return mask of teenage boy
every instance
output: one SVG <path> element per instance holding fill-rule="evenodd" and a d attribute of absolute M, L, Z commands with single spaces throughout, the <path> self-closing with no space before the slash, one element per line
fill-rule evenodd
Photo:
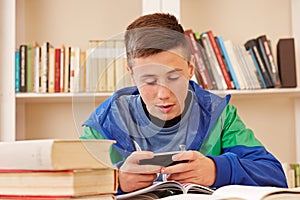
<path fill-rule="evenodd" d="M 175 17 L 169 14 L 157 13 L 139 17 L 126 28 L 125 41 L 127 57 L 127 67 L 135 86 L 118 90 L 95 110 L 84 124 L 85 128 L 81 139 L 112 139 L 117 141 L 111 151 L 112 160 L 119 168 L 119 192 L 131 192 L 151 185 L 157 178 L 157 174 L 168 174 L 168 180 L 174 180 L 183 183 L 194 183 L 206 186 L 218 187 L 230 184 L 269 186 L 287 187 L 286 179 L 281 165 L 277 159 L 265 149 L 263 145 L 256 139 L 252 131 L 246 127 L 238 115 L 235 107 L 229 103 L 230 95 L 223 98 L 204 90 L 194 82 L 190 80 L 194 74 L 194 59 L 189 50 L 188 43 L 184 35 L 184 30 Z M 151 165 L 140 165 L 139 160 L 153 157 L 153 153 L 162 152 L 178 151 L 180 145 L 184 145 L 187 150 L 173 157 L 174 161 L 187 160 L 189 161 L 166 167 Z"/>

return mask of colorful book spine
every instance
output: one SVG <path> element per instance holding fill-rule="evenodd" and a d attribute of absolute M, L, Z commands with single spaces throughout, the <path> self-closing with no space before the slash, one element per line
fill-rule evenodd
<path fill-rule="evenodd" d="M 229 89 L 233 89 L 234 87 L 232 83 L 232 81 L 228 72 L 226 68 L 226 66 L 224 62 L 223 61 L 221 53 L 219 50 L 218 46 L 216 42 L 215 37 L 212 31 L 210 29 L 207 33 L 209 40 L 212 46 L 212 48 L 214 52 L 223 76 L 227 85 L 228 90 Z"/>
<path fill-rule="evenodd" d="M 26 92 L 26 73 L 27 55 L 26 57 L 27 51 L 27 45 L 20 45 L 20 92 Z"/>
<path fill-rule="evenodd" d="M 20 92 L 20 53 L 18 49 L 15 53 L 15 91 L 16 93 Z"/>
<path fill-rule="evenodd" d="M 234 70 L 232 66 L 232 64 L 228 55 L 226 48 L 225 49 L 223 38 L 221 36 L 217 36 L 217 41 L 221 51 L 221 53 L 224 57 L 224 61 L 226 62 L 226 66 L 227 66 L 229 71 L 231 75 L 231 77 L 235 87 L 235 89 L 240 89 L 240 87 Z"/>

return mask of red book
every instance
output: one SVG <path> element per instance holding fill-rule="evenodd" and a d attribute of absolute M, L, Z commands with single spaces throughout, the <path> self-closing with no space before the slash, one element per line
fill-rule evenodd
<path fill-rule="evenodd" d="M 215 37 L 212 31 L 210 30 L 206 32 L 209 38 L 210 42 L 211 43 L 215 54 L 224 78 L 228 89 L 234 89 L 234 87 L 231 79 L 225 64 L 223 58 L 217 43 L 216 42 Z"/>
<path fill-rule="evenodd" d="M 60 69 L 61 57 L 60 59 L 61 54 L 61 50 L 60 48 L 56 48 L 55 51 L 55 79 L 54 86 L 55 92 L 60 92 Z"/>
<path fill-rule="evenodd" d="M 201 84 L 204 89 L 213 89 L 213 85 L 208 72 L 205 66 L 205 64 L 198 46 L 198 44 L 193 31 L 190 28 L 189 30 L 185 30 L 185 34 L 189 43 L 191 51 L 195 58 L 195 74 L 200 80 Z"/>

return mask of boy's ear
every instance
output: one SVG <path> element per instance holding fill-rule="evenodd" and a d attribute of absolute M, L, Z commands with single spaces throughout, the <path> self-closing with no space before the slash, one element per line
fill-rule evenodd
<path fill-rule="evenodd" d="M 130 77 L 134 84 L 135 84 L 135 81 L 132 70 L 128 65 L 127 63 L 126 65 L 126 69 L 128 72 L 130 76 Z"/>

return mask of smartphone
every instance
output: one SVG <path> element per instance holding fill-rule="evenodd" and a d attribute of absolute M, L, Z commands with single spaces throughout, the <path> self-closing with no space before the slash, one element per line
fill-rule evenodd
<path fill-rule="evenodd" d="M 155 153 L 153 158 L 147 159 L 143 159 L 139 161 L 139 164 L 142 165 L 154 165 L 165 166 L 165 167 L 174 165 L 180 163 L 188 162 L 188 160 L 177 161 L 173 161 L 172 158 L 173 155 L 180 153 L 182 153 L 182 151 L 173 151 L 173 152 Z"/>

